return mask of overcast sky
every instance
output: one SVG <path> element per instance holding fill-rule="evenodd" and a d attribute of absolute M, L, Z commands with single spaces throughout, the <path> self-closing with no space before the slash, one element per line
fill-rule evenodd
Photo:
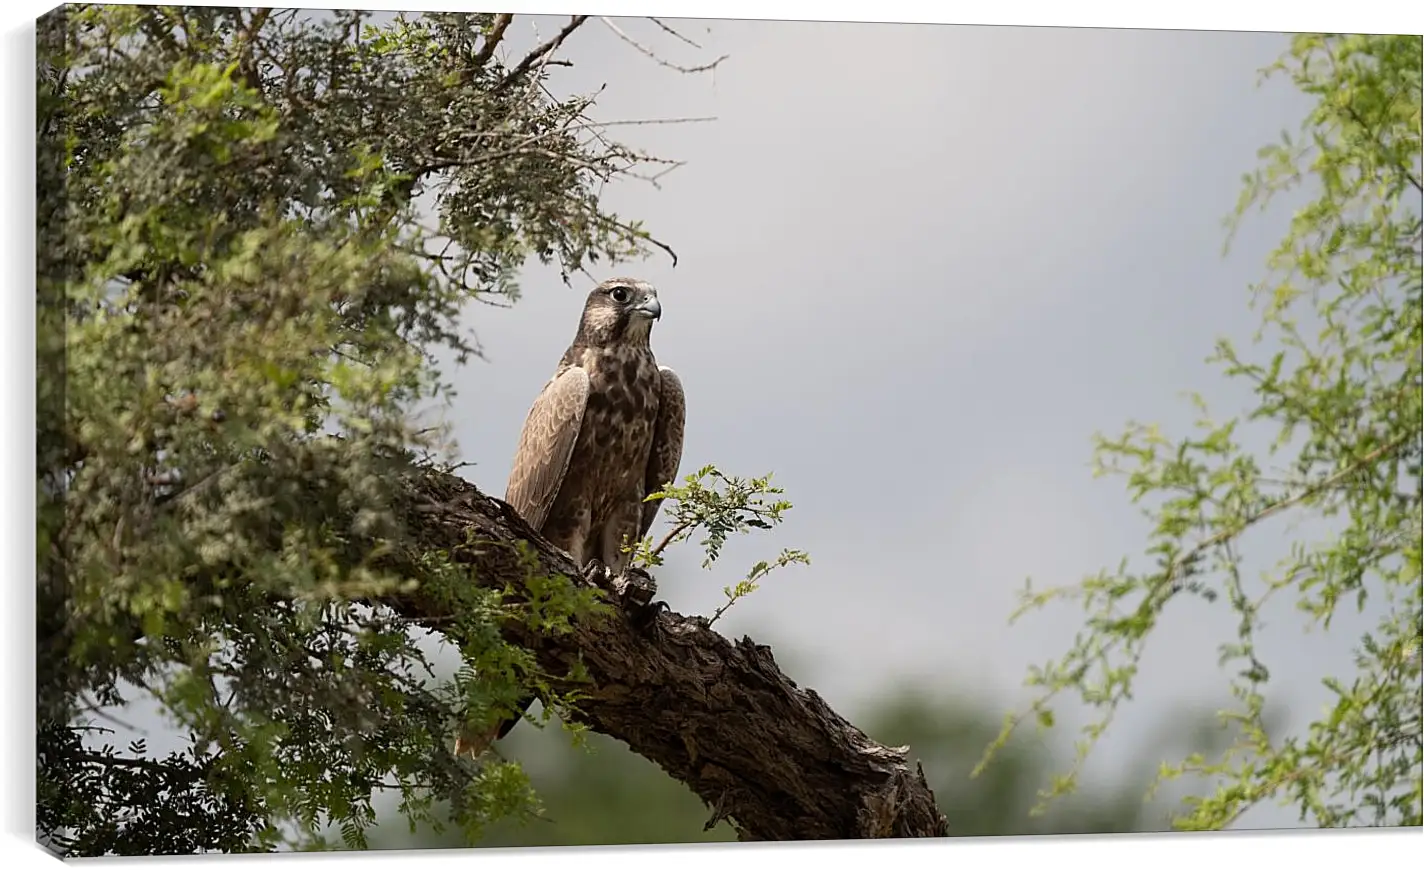
<path fill-rule="evenodd" d="M 1223 223 L 1260 148 L 1300 122 L 1309 104 L 1283 81 L 1258 87 L 1258 72 L 1287 46 L 1281 34 L 743 21 L 678 22 L 705 50 L 683 46 L 645 21 L 619 21 L 628 34 L 687 66 L 730 55 L 713 74 L 680 75 L 647 59 L 599 24 L 571 39 L 557 86 L 572 93 L 608 86 L 594 114 L 604 120 L 715 116 L 713 123 L 618 128 L 624 141 L 685 162 L 656 189 L 633 181 L 609 190 L 606 200 L 677 249 L 677 268 L 664 257 L 610 271 L 653 281 L 665 307 L 652 343 L 660 361 L 677 369 L 689 396 L 684 473 L 709 462 L 744 476 L 772 472 L 796 505 L 783 526 L 730 550 L 713 573 L 700 572 L 692 549 L 662 572 L 661 595 L 678 612 L 710 614 L 739 570 L 785 546 L 809 550 L 814 565 L 784 570 L 718 622 L 729 637 L 746 632 L 777 650 L 789 672 L 847 714 L 898 684 L 911 681 L 1005 705 L 1019 699 L 1026 668 L 1063 652 L 1082 619 L 1068 604 L 1010 627 L 1006 622 L 1024 580 L 1061 585 L 1143 553 L 1146 527 L 1118 479 L 1092 479 L 1091 438 L 1136 418 L 1183 433 L 1192 415 L 1181 393 L 1197 389 L 1223 413 L 1239 410 L 1247 397 L 1203 362 L 1218 335 L 1246 339 L 1256 324 L 1246 293 L 1284 229 L 1288 208 L 1253 219 L 1225 258 Z M 572 336 L 589 281 L 565 287 L 552 269 L 528 268 L 521 302 L 508 312 L 477 306 L 468 314 L 488 356 L 453 373 L 461 393 L 451 417 L 468 478 L 501 494 L 525 413 Z M 1102 747 L 1099 771 L 1182 707 L 1221 705 L 1227 698 L 1215 651 L 1234 627 L 1225 605 L 1174 604 L 1144 663 L 1136 699 Z M 1315 712 L 1323 669 L 1346 666 L 1357 620 L 1332 639 L 1304 639 L 1289 617 L 1275 622 L 1264 646 L 1282 698 L 1299 715 Z M 520 20 L 517 47 L 563 23 L 560 18 Z M 1275 556 L 1275 541 L 1248 543 L 1251 556 Z"/>
<path fill-rule="evenodd" d="M 1246 397 L 1203 362 L 1220 334 L 1245 339 L 1256 324 L 1246 296 L 1289 217 L 1282 208 L 1252 220 L 1225 258 L 1223 225 L 1259 147 L 1298 124 L 1309 104 L 1281 81 L 1258 87 L 1258 72 L 1287 46 L 1281 34 L 744 21 L 669 22 L 705 47 L 699 52 L 640 20 L 618 20 L 629 35 L 686 66 L 729 55 L 713 74 L 681 75 L 652 61 L 594 21 L 569 40 L 554 87 L 573 94 L 608 86 L 593 114 L 604 121 L 715 116 L 712 123 L 616 127 L 623 141 L 687 163 L 663 179 L 661 191 L 634 181 L 608 189 L 605 200 L 677 249 L 677 268 L 662 256 L 593 276 L 636 275 L 657 285 L 665 312 L 652 337 L 659 361 L 677 369 L 689 397 L 684 473 L 710 462 L 737 475 L 773 474 L 795 505 L 783 526 L 730 546 L 715 571 L 703 573 L 690 546 L 659 573 L 661 595 L 677 612 L 710 614 L 745 567 L 788 546 L 810 551 L 812 566 L 787 568 L 721 619 L 719 630 L 772 645 L 787 672 L 851 718 L 870 700 L 908 682 L 1007 708 L 1021 699 L 1025 669 L 1064 652 L 1083 617 L 1066 603 L 1011 627 L 1007 620 L 1026 576 L 1043 585 L 1071 583 L 1143 551 L 1146 527 L 1118 479 L 1093 480 L 1089 467 L 1094 432 L 1116 433 L 1130 419 L 1159 422 L 1179 434 L 1192 419 L 1181 392 L 1196 389 L 1224 413 L 1240 409 Z M 509 311 L 474 305 L 467 314 L 487 357 L 450 372 L 460 396 L 448 415 L 470 481 L 501 495 L 525 414 L 572 337 L 590 278 L 565 286 L 553 270 L 533 266 L 523 273 L 523 298 Z M 1215 653 L 1235 623 L 1224 605 L 1174 604 L 1143 665 L 1135 700 L 1103 743 L 1095 767 L 1105 770 L 1182 708 L 1219 706 L 1227 697 Z M 1320 675 L 1347 666 L 1358 620 L 1339 623 L 1335 637 L 1302 639 L 1295 620 L 1280 620 L 1265 648 L 1282 699 L 1301 715 L 1315 712 Z M 510 51 L 550 35 L 566 18 L 517 18 Z"/>

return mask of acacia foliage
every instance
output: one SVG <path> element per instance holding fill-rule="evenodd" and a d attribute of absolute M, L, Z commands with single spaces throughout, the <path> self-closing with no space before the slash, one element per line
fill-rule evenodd
<path fill-rule="evenodd" d="M 551 580 L 521 609 L 479 589 L 442 554 L 432 552 L 413 575 L 384 571 L 379 558 L 405 536 L 392 488 L 402 469 L 441 461 L 442 431 L 421 424 L 412 409 L 454 395 L 430 364 L 438 351 L 462 360 L 479 349 L 455 318 L 469 300 L 514 297 L 514 271 L 531 258 L 557 264 L 566 275 L 593 263 L 645 253 L 648 234 L 599 205 L 601 183 L 629 173 L 645 158 L 613 141 L 588 115 L 591 98 L 554 99 L 544 85 L 560 45 L 583 17 L 528 53 L 498 57 L 509 16 L 428 13 L 372 27 L 368 12 L 73 4 L 40 20 L 37 79 L 38 489 L 38 834 L 69 856 L 320 847 L 331 830 L 349 847 L 364 846 L 373 792 L 394 791 L 413 820 L 439 799 L 470 839 L 490 818 L 529 810 L 533 800 L 517 765 L 458 763 L 448 751 L 455 718 L 496 718 L 542 678 L 527 654 L 501 641 L 497 617 L 558 622 L 593 609 L 593 601 Z M 422 630 L 367 602 L 411 582 L 449 600 L 467 663 L 454 685 L 435 682 Z M 138 697 L 156 701 L 184 738 L 170 755 L 111 745 L 109 717 Z M 415 198 L 433 201 L 436 226 L 423 224 Z"/>
<path fill-rule="evenodd" d="M 1250 291 L 1261 325 L 1250 351 L 1220 340 L 1212 359 L 1226 377 L 1248 383 L 1255 403 L 1216 421 L 1198 396 L 1198 432 L 1172 438 L 1153 425 L 1137 425 L 1097 446 L 1098 471 L 1121 475 L 1152 523 L 1148 571 L 1109 570 L 1069 588 L 1026 591 L 1020 614 L 1067 597 L 1087 610 L 1085 627 L 1065 654 L 1028 674 L 1038 696 L 1027 713 L 1009 718 L 1000 739 L 1026 718 L 1051 727 L 1055 698 L 1074 697 L 1096 712 L 1078 742 L 1078 765 L 1132 694 L 1140 659 L 1167 609 L 1189 594 L 1231 609 L 1238 631 L 1218 649 L 1235 704 L 1219 713 L 1230 745 L 1161 766 L 1161 780 L 1198 776 L 1207 789 L 1184 805 L 1175 823 L 1190 830 L 1227 828 L 1254 806 L 1273 801 L 1295 808 L 1301 821 L 1312 826 L 1421 825 L 1421 600 L 1424 518 L 1421 508 L 1421 388 L 1421 39 L 1417 36 L 1302 34 L 1265 74 L 1285 77 L 1315 101 L 1299 132 L 1261 150 L 1259 169 L 1247 175 L 1232 225 L 1284 194 L 1304 201 L 1267 264 L 1269 276 Z M 1270 663 L 1259 645 L 1266 607 L 1292 600 L 1308 627 L 1328 631 L 1337 615 L 1350 608 L 1374 621 L 1355 642 L 1353 666 L 1323 677 L 1334 700 L 1305 728 L 1291 733 L 1268 727 L 1267 700 L 1273 687 Z M 1280 519 L 1322 533 L 1295 534 L 1287 556 L 1257 577 L 1244 567 L 1243 550 Z M 1047 799 L 1074 789 L 1077 765 L 1045 789 Z M 1268 434 L 1266 450 L 1248 449 L 1246 431 Z M 1313 644 L 1320 634 L 1306 634 L 1294 643 Z"/>

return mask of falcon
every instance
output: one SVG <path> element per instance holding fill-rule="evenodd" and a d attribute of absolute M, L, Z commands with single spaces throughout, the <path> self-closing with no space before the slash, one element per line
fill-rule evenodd
<path fill-rule="evenodd" d="M 650 346 L 651 327 L 662 315 L 656 288 L 641 280 L 614 277 L 597 285 L 588 295 L 575 336 L 552 377 L 536 399 L 524 423 L 504 500 L 537 532 L 568 554 L 585 572 L 603 567 L 614 577 L 628 569 L 631 554 L 622 549 L 646 537 L 662 501 L 644 502 L 647 496 L 675 480 L 683 449 L 685 402 L 682 384 L 672 369 L 658 365 Z M 481 734 L 464 729 L 456 741 L 455 754 L 478 757 L 493 741 L 504 737 L 520 721 L 516 716 Z M 531 697 L 519 705 L 522 711 L 534 701 Z"/>

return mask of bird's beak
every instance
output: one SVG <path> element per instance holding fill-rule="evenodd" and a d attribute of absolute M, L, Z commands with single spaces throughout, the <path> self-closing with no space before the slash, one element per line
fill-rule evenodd
<path fill-rule="evenodd" d="M 655 320 L 660 319 L 661 313 L 661 306 L 659 301 L 656 296 L 650 296 L 639 305 L 632 310 Z"/>

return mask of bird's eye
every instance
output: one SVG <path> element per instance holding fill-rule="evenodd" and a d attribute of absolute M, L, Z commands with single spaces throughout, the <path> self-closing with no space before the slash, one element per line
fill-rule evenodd
<path fill-rule="evenodd" d="M 619 286 L 611 289 L 609 292 L 610 297 L 616 302 L 620 304 L 628 302 L 630 297 L 630 290 L 625 287 Z"/>

